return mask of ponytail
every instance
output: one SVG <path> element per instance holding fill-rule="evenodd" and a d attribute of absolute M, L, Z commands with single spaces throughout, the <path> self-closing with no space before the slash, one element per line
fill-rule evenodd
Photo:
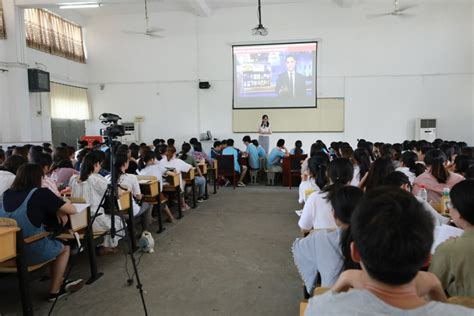
<path fill-rule="evenodd" d="M 343 265 L 340 272 L 342 272 L 351 269 L 356 269 L 360 270 L 361 269 L 360 264 L 357 263 L 352 260 L 350 245 L 352 243 L 353 239 L 351 231 L 351 227 L 349 224 L 348 228 L 344 229 L 341 233 L 340 240 L 340 245 L 343 258 Z"/>
<path fill-rule="evenodd" d="M 437 179 L 438 183 L 446 183 L 449 178 L 450 174 L 449 173 L 444 166 L 446 160 L 446 156 L 441 150 L 437 149 L 432 149 L 426 153 L 424 161 L 427 166 L 431 167 L 431 175 Z"/>
<path fill-rule="evenodd" d="M 188 154 L 191 148 L 191 145 L 188 143 L 183 143 L 182 148 L 181 154 L 179 158 L 184 161 L 187 159 L 188 159 Z"/>
<path fill-rule="evenodd" d="M 329 160 L 327 156 L 322 153 L 319 153 L 312 157 L 308 160 L 308 167 L 311 174 L 315 179 L 315 181 L 317 185 L 321 190 L 325 187 L 328 182 L 327 173 L 327 167 L 329 163 Z"/>
<path fill-rule="evenodd" d="M 331 184 L 323 189 L 322 192 L 328 192 L 326 199 L 331 201 L 334 195 L 337 190 L 345 186 L 352 180 L 353 176 L 353 165 L 348 159 L 344 158 L 336 158 L 328 165 L 328 174 L 330 181 L 331 179 Z"/>
<path fill-rule="evenodd" d="M 154 152 L 150 150 L 150 151 L 145 152 L 143 156 L 142 156 L 138 162 L 138 166 L 139 170 L 141 170 L 145 168 L 147 163 L 152 160 L 156 158 L 156 156 Z"/>
<path fill-rule="evenodd" d="M 128 161 L 128 157 L 127 154 L 117 154 L 115 160 L 114 165 L 115 173 L 114 175 L 116 183 L 118 183 L 118 181 L 122 175 L 123 173 L 121 169 Z"/>

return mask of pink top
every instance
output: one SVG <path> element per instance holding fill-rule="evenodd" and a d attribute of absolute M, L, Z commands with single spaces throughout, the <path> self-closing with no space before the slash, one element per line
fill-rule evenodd
<path fill-rule="evenodd" d="M 77 170 L 70 168 L 59 168 L 55 170 L 54 169 L 52 176 L 55 179 L 58 186 L 62 184 L 67 185 L 69 184 L 70 178 L 74 175 L 79 175 L 79 173 Z"/>
<path fill-rule="evenodd" d="M 449 172 L 451 173 L 446 183 L 439 183 L 435 177 L 427 170 L 422 174 L 415 178 L 413 185 L 413 192 L 416 196 L 421 189 L 421 185 L 424 185 L 428 195 L 428 202 L 432 202 L 435 204 L 439 204 L 444 188 L 448 188 L 450 189 L 456 184 L 464 180 L 465 178 L 458 174 Z"/>

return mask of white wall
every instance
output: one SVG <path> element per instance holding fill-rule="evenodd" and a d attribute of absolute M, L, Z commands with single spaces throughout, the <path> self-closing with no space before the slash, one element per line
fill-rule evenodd
<path fill-rule="evenodd" d="M 51 125 L 49 97 L 49 93 L 28 93 L 27 68 L 30 67 L 34 68 L 39 67 L 50 72 L 50 76 L 53 81 L 76 85 L 84 86 L 88 84 L 86 65 L 74 62 L 35 50 L 26 47 L 22 14 L 24 10 L 14 6 L 13 1 L 3 1 L 8 40 L 0 40 L 0 68 L 7 68 L 9 72 L 0 73 L 0 110 L 2 114 L 0 118 L 1 128 L 0 141 L 7 142 L 51 141 Z M 64 17 L 75 22 L 83 25 L 85 20 L 76 14 L 66 12 Z"/>
<path fill-rule="evenodd" d="M 239 8 L 215 11 L 211 17 L 197 17 L 184 13 L 153 14 L 150 21 L 153 26 L 165 28 L 166 39 L 152 39 L 120 33 L 122 29 L 138 30 L 143 28 L 142 15 L 124 15 L 92 18 L 88 20 L 89 76 L 94 116 L 104 112 L 118 113 L 126 120 L 132 120 L 135 115 L 144 115 L 143 138 L 148 142 L 157 137 L 175 137 L 180 141 L 207 130 L 222 138 L 234 137 L 239 143 L 243 134 L 233 135 L 231 126 L 232 74 L 231 43 L 321 38 L 319 61 L 319 97 L 346 97 L 345 133 L 274 134 L 273 141 L 281 137 L 292 143 L 297 139 L 302 139 L 306 146 L 318 138 L 325 140 L 346 140 L 353 143 L 359 138 L 393 142 L 414 137 L 415 119 L 419 117 L 439 118 L 439 136 L 448 139 L 463 139 L 474 144 L 474 101 L 472 96 L 473 50 L 473 11 L 471 2 L 444 3 L 425 3 L 414 9 L 415 18 L 405 19 L 390 17 L 368 20 L 366 14 L 387 10 L 382 4 L 358 5 L 352 8 L 341 8 L 331 4 L 301 4 L 268 6 L 264 8 L 264 24 L 271 30 L 267 38 L 252 37 L 249 30 L 256 23 L 255 8 Z M 209 80 L 212 86 L 210 90 L 198 90 L 197 79 Z M 88 123 L 87 133 L 96 134 L 100 124 L 95 121 Z M 100 92 L 98 83 L 105 83 L 105 89 Z"/>

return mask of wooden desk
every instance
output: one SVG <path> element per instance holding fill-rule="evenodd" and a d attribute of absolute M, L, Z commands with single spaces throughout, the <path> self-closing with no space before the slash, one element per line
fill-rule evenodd
<path fill-rule="evenodd" d="M 182 212 L 181 195 L 180 178 L 179 173 L 169 172 L 167 172 L 167 174 L 165 178 L 167 182 L 167 183 L 163 185 L 163 192 L 165 192 L 176 193 L 177 197 L 178 205 L 178 215 L 177 219 L 181 219 L 183 216 Z"/>
<path fill-rule="evenodd" d="M 196 208 L 196 197 L 195 178 L 196 168 L 192 167 L 189 172 L 181 174 L 183 175 L 183 181 L 185 181 L 186 185 L 187 186 L 191 186 L 192 191 L 193 203 L 193 208 Z"/>
<path fill-rule="evenodd" d="M 16 243 L 17 233 L 21 229 L 18 227 L 0 227 L 0 262 L 4 262 L 11 259 L 16 257 L 17 252 L 17 248 Z"/>
<path fill-rule="evenodd" d="M 162 211 L 161 207 L 162 203 L 160 195 L 160 183 L 155 176 L 138 176 L 139 183 L 141 192 L 144 196 L 144 202 L 150 203 L 154 205 L 157 210 L 159 229 L 157 232 L 158 234 L 162 233 L 165 229 L 163 225 L 162 215 Z"/>
<path fill-rule="evenodd" d="M 215 194 L 217 193 L 217 189 L 218 171 L 218 162 L 216 158 L 215 160 L 213 165 L 208 167 L 208 175 L 206 178 L 207 181 L 209 177 L 213 179 L 213 185 L 214 189 L 213 194 Z M 207 186 L 206 189 L 207 191 Z"/>

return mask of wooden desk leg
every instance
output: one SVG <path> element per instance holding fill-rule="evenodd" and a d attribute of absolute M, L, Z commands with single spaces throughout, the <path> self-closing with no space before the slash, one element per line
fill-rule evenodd
<path fill-rule="evenodd" d="M 178 215 L 177 219 L 181 219 L 183 217 L 182 210 L 181 197 L 180 186 L 179 184 L 176 188 L 178 204 Z"/>
<path fill-rule="evenodd" d="M 209 198 L 208 191 L 208 177 L 209 171 L 206 175 L 205 180 L 205 196 L 207 200 Z"/>
<path fill-rule="evenodd" d="M 195 180 L 194 178 L 191 182 L 192 188 L 193 204 L 193 209 L 196 208 L 196 193 Z"/>
<path fill-rule="evenodd" d="M 128 213 L 129 221 L 128 219 L 128 224 L 129 236 L 132 247 L 132 251 L 135 252 L 137 249 L 136 233 L 135 226 L 135 220 L 133 212 L 133 204 L 129 204 L 132 206 L 129 209 Z"/>
<path fill-rule="evenodd" d="M 157 232 L 158 234 L 162 233 L 165 229 L 163 226 L 162 211 L 161 205 L 161 201 L 159 195 L 157 197 L 157 203 L 155 206 L 157 210 L 158 221 L 159 229 Z"/>
<path fill-rule="evenodd" d="M 213 183 L 214 189 L 213 194 L 216 194 L 217 192 L 217 179 L 218 179 L 216 170 L 214 170 L 213 173 Z"/>
<path fill-rule="evenodd" d="M 17 272 L 19 283 L 20 292 L 23 315 L 32 316 L 33 314 L 33 310 L 30 293 L 29 284 L 29 278 L 25 260 L 24 252 L 23 247 L 24 246 L 23 241 L 23 235 L 21 230 L 16 233 L 17 239 L 17 257 L 16 255 Z"/>
<path fill-rule="evenodd" d="M 93 230 L 91 222 L 92 219 L 90 207 L 87 210 L 87 219 L 88 227 L 86 228 L 86 232 L 84 238 L 85 238 L 87 255 L 88 255 L 90 270 L 91 274 L 90 278 L 86 282 L 86 284 L 91 284 L 103 276 L 103 272 L 98 272 L 97 265 L 97 259 L 95 249 L 95 245 L 93 237 Z"/>

